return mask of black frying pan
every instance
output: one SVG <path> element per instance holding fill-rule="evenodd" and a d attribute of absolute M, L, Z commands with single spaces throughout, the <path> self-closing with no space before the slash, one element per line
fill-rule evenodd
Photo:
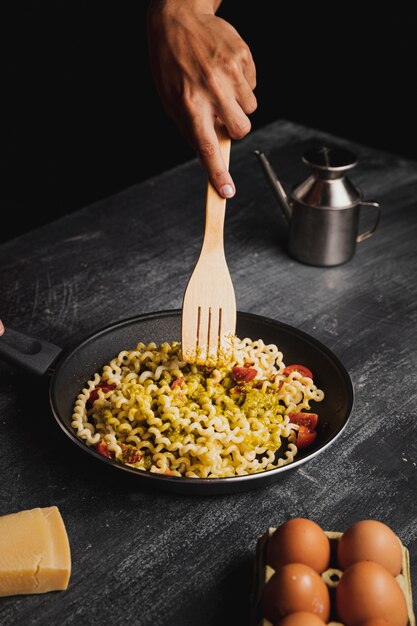
<path fill-rule="evenodd" d="M 298 453 L 293 463 L 279 468 L 245 476 L 214 479 L 180 478 L 145 472 L 104 457 L 78 439 L 70 424 L 75 400 L 80 391 L 93 374 L 122 350 L 134 348 L 139 341 L 160 343 L 166 341 L 180 340 L 181 311 L 166 311 L 141 316 L 116 323 L 92 335 L 70 352 L 61 354 L 61 349 L 50 343 L 33 339 L 8 328 L 0 339 L 0 356 L 18 366 L 37 374 L 44 375 L 52 365 L 54 370 L 50 386 L 50 402 L 53 413 L 59 425 L 72 441 L 100 461 L 116 468 L 136 475 L 139 479 L 173 492 L 201 494 L 215 494 L 241 491 L 268 484 L 278 479 L 282 472 L 293 469 L 322 452 L 339 436 L 346 424 L 352 409 L 354 396 L 352 383 L 348 373 L 337 357 L 325 346 L 304 332 L 283 323 L 248 313 L 237 313 L 237 334 L 240 338 L 249 337 L 254 340 L 262 338 L 264 342 L 276 344 L 283 353 L 285 364 L 300 363 L 313 371 L 315 384 L 326 393 L 324 400 L 318 404 L 312 403 L 312 411 L 319 413 L 318 437 L 312 446 Z"/>

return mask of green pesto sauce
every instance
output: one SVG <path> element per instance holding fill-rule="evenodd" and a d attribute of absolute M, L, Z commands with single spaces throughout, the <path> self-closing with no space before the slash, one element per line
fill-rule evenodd
<path fill-rule="evenodd" d="M 182 442 L 186 434 L 185 430 L 181 428 L 167 428 L 163 433 L 163 435 L 169 438 L 172 443 L 177 442 Z"/>
<path fill-rule="evenodd" d="M 252 389 L 247 392 L 245 399 L 242 405 L 242 409 L 248 416 L 260 419 L 266 411 L 272 411 L 275 413 L 280 415 L 284 413 L 285 407 L 281 404 L 277 394 L 269 393 L 264 393 L 260 390 L 256 389 Z"/>

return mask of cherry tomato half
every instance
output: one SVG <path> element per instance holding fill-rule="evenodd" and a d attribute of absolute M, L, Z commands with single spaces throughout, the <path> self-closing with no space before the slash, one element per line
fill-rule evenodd
<path fill-rule="evenodd" d="M 253 368 L 248 367 L 244 367 L 234 366 L 232 372 L 232 378 L 237 382 L 249 382 L 255 378 L 257 374 L 257 370 Z"/>
<path fill-rule="evenodd" d="M 300 426 L 304 426 L 310 430 L 314 430 L 316 428 L 318 421 L 318 414 L 312 413 L 298 412 L 300 413 L 289 414 L 289 421 Z"/>
<path fill-rule="evenodd" d="M 308 377 L 312 379 L 313 379 L 313 375 L 311 371 L 306 367 L 302 365 L 298 364 L 293 364 L 286 367 L 285 367 L 284 371 L 284 375 L 288 376 L 288 375 L 294 371 L 296 371 L 300 373 L 303 377 Z"/>
<path fill-rule="evenodd" d="M 101 440 L 97 445 L 96 443 L 95 449 L 98 453 L 108 458 L 113 458 L 111 453 L 107 446 L 107 444 L 105 440 Z"/>
<path fill-rule="evenodd" d="M 105 393 L 116 388 L 116 384 L 112 383 L 108 383 L 107 381 L 101 381 L 96 387 L 90 394 L 88 401 L 89 403 L 93 404 L 98 398 L 98 390 L 100 387 L 103 391 Z"/>
<path fill-rule="evenodd" d="M 171 387 L 172 390 L 176 388 L 177 386 L 181 386 L 185 381 L 185 379 L 183 376 L 177 378 L 172 382 L 170 387 Z"/>
<path fill-rule="evenodd" d="M 313 444 L 313 443 L 317 437 L 317 431 L 311 430 L 304 426 L 300 426 L 298 431 L 297 436 L 296 444 L 298 449 L 302 449 L 308 447 Z"/>

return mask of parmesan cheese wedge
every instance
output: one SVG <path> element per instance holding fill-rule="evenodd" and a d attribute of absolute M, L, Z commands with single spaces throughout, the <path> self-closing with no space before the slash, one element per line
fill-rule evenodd
<path fill-rule="evenodd" d="M 67 588 L 71 571 L 71 560 L 69 542 L 63 520 L 57 507 L 53 506 L 46 508 L 36 508 L 0 517 L 0 596 L 41 593 L 54 590 L 63 590 Z"/>

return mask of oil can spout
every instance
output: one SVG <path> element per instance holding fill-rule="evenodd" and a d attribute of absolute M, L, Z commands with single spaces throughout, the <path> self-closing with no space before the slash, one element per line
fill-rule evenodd
<path fill-rule="evenodd" d="M 274 171 L 270 163 L 264 153 L 258 150 L 255 150 L 255 154 L 259 161 L 264 172 L 266 179 L 272 188 L 281 208 L 284 217 L 288 223 L 290 223 L 292 214 L 292 209 L 285 191 L 279 180 L 278 180 Z"/>

